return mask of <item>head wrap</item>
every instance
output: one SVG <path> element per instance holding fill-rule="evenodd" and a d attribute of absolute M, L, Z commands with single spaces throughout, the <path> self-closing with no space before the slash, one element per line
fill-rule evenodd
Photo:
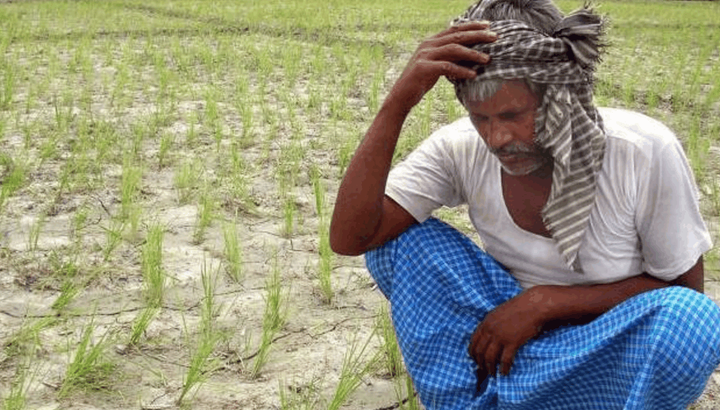
<path fill-rule="evenodd" d="M 537 113 L 535 127 L 535 143 L 549 152 L 554 159 L 553 181 L 550 196 L 542 211 L 543 221 L 555 240 L 564 260 L 578 272 L 582 271 L 577 260 L 577 254 L 595 201 L 596 177 L 602 166 L 605 147 L 605 137 L 602 120 L 592 102 L 593 71 L 600 58 L 604 20 L 586 7 L 560 20 L 552 35 L 546 35 L 522 22 L 514 20 L 491 21 L 490 29 L 498 34 L 497 42 L 478 44 L 472 48 L 490 54 L 490 64 L 475 67 L 478 76 L 469 80 L 453 80 L 456 90 L 468 86 L 471 81 L 526 79 L 531 82 L 547 86 Z M 481 12 L 477 5 L 452 22 L 458 24 L 477 19 Z"/>

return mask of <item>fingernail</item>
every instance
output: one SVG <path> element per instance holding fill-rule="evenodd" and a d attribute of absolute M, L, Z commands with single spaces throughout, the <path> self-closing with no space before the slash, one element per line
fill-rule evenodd
<path fill-rule="evenodd" d="M 497 37 L 497 33 L 493 31 L 489 31 L 487 32 L 489 36 L 493 37 Z"/>

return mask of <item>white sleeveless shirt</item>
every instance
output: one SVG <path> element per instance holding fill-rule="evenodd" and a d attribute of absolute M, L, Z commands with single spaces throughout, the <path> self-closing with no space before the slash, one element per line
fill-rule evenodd
<path fill-rule="evenodd" d="M 387 182 L 386 193 L 420 222 L 426 220 L 434 210 L 444 205 L 452 207 L 465 203 L 469 205 L 469 215 L 483 242 L 487 252 L 508 268 L 511 274 L 526 288 L 541 284 L 563 285 L 609 283 L 646 273 L 666 281 L 673 280 L 690 269 L 701 255 L 712 247 L 710 236 L 699 212 L 697 189 L 681 146 L 674 134 L 661 123 L 641 114 L 625 110 L 600 108 L 607 135 L 606 151 L 602 169 L 598 176 L 596 200 L 578 255 L 583 274 L 571 270 L 564 261 L 553 239 L 534 234 L 522 229 L 515 224 L 506 207 L 502 191 L 500 162 L 489 151 L 467 117 L 437 130 L 391 172 Z"/>

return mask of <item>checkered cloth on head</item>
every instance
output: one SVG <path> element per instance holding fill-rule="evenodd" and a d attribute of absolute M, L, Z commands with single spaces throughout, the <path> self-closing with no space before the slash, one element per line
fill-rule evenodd
<path fill-rule="evenodd" d="M 550 152 L 554 159 L 553 183 L 550 196 L 542 214 L 545 224 L 551 233 L 568 265 L 581 272 L 575 261 L 594 202 L 597 175 L 602 166 L 605 144 L 605 137 L 602 120 L 592 102 L 593 73 L 595 65 L 599 60 L 604 21 L 588 9 L 582 9 L 563 19 L 556 28 L 552 36 L 546 35 L 519 21 L 507 20 L 491 22 L 490 29 L 498 34 L 497 42 L 477 44 L 474 49 L 490 54 L 491 61 L 488 65 L 476 66 L 477 77 L 470 80 L 453 80 L 456 90 L 469 86 L 468 82 L 495 79 L 526 79 L 534 83 L 546 85 L 547 90 L 538 109 L 535 128 L 537 144 Z M 458 24 L 479 18 L 479 11 L 476 5 L 452 23 Z"/>

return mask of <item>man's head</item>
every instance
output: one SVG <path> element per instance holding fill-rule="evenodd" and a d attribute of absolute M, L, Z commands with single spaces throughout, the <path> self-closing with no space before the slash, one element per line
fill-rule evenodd
<path fill-rule="evenodd" d="M 509 82 L 504 79 L 492 79 L 464 83 L 456 89 L 458 98 L 468 111 L 475 126 L 490 148 L 498 156 L 506 172 L 515 175 L 531 173 L 550 160 L 549 154 L 534 144 L 534 127 L 535 111 L 527 111 L 523 117 L 523 123 L 521 127 L 526 135 L 519 135 L 519 128 L 515 126 L 517 118 L 512 121 L 504 120 L 480 112 L 482 108 L 505 106 L 509 108 L 527 103 L 535 109 L 539 106 L 545 92 L 545 86 L 524 78 Z M 564 16 L 550 0 L 482 0 L 468 10 L 464 18 L 471 20 L 518 20 L 546 35 L 550 35 Z M 524 157 L 524 161 L 515 161 L 520 153 Z M 510 133 L 505 125 L 512 126 L 516 130 Z M 512 144 L 505 147 L 499 146 L 503 141 Z M 488 118 L 487 122 L 478 121 L 477 118 Z M 511 151 L 518 155 L 508 155 Z"/>

